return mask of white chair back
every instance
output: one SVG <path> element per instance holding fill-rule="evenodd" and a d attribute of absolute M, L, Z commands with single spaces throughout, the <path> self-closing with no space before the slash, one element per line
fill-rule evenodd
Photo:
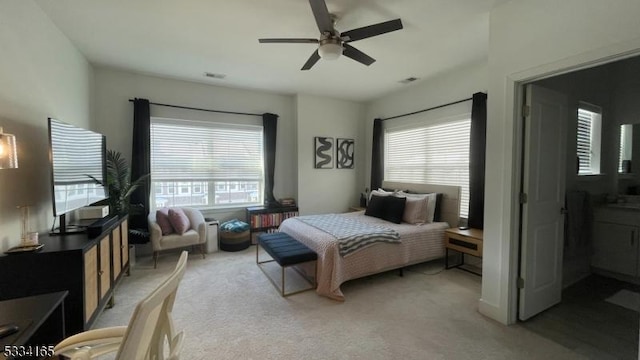
<path fill-rule="evenodd" d="M 90 330 L 68 337 L 55 346 L 55 354 L 74 360 L 88 360 L 97 358 L 103 355 L 117 351 L 115 360 L 179 360 L 180 352 L 183 346 L 184 332 L 175 333 L 171 315 L 179 283 L 185 272 L 188 253 L 183 251 L 173 272 L 149 295 L 138 303 L 130 320 L 128 326 L 110 327 Z M 169 354 L 165 357 L 165 341 L 168 342 Z"/>
<path fill-rule="evenodd" d="M 185 273 L 188 252 L 183 251 L 175 268 L 171 275 L 150 294 L 137 305 L 131 318 L 116 358 L 121 359 L 164 359 L 164 343 L 165 339 L 169 341 L 171 354 L 170 358 L 177 359 L 178 354 L 175 350 L 176 342 L 181 342 L 183 334 L 175 334 L 171 315 L 179 283 Z"/>

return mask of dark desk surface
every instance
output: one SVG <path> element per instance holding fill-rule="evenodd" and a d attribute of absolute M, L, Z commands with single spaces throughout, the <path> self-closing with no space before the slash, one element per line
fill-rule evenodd
<path fill-rule="evenodd" d="M 68 293 L 68 291 L 57 292 L 8 300 L 0 301 L 0 324 L 13 323 L 19 327 L 19 331 L 0 340 L 0 349 L 4 349 L 4 345 L 25 345 L 34 334 L 49 317 L 56 308 L 61 304 Z"/>

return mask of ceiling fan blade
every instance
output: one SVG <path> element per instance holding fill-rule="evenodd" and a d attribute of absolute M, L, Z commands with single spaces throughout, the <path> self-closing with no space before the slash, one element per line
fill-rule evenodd
<path fill-rule="evenodd" d="M 360 40 L 371 37 L 394 31 L 399 30 L 404 28 L 400 19 L 396 19 L 376 24 L 354 29 L 341 33 L 341 38 L 346 42 L 350 42 Z"/>
<path fill-rule="evenodd" d="M 376 60 L 350 45 L 345 43 L 343 46 L 344 50 L 343 51 L 343 55 L 348 57 L 363 64 L 368 66 L 375 62 Z"/>
<path fill-rule="evenodd" d="M 333 34 L 334 32 L 334 28 L 332 19 L 326 5 L 325 0 L 309 0 L 310 5 L 316 21 L 320 33 L 329 32 Z"/>
<path fill-rule="evenodd" d="M 301 69 L 302 70 L 307 70 L 311 69 L 311 67 L 315 65 L 320 58 L 320 56 L 318 52 L 318 50 L 316 50 L 309 58 L 306 63 L 305 63 Z"/>
<path fill-rule="evenodd" d="M 307 38 L 266 38 L 262 39 L 258 39 L 259 43 L 312 43 L 316 44 L 319 42 L 317 39 Z"/>

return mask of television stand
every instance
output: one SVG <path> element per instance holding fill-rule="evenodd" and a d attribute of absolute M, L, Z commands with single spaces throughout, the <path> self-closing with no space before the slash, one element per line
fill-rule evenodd
<path fill-rule="evenodd" d="M 75 334 L 90 329 L 104 308 L 113 303 L 112 299 L 116 288 L 125 274 L 129 272 L 129 263 L 128 220 L 126 216 L 121 218 L 93 239 L 86 233 L 55 236 L 44 235 L 39 238 L 40 243 L 45 245 L 39 251 L 25 252 L 18 255 L 8 255 L 0 254 L 0 300 L 4 300 L 65 290 L 69 292 L 65 301 L 64 322 L 67 335 Z M 34 339 L 33 344 L 52 344 L 56 341 L 44 342 Z M 5 313 L 0 308 L 0 324 L 4 323 L 2 317 Z M 25 317 L 35 321 L 34 314 Z M 15 322 L 10 319 L 4 319 L 5 322 Z M 30 327 L 37 326 L 35 322 Z M 4 358 L 0 353 L 0 359 Z"/>

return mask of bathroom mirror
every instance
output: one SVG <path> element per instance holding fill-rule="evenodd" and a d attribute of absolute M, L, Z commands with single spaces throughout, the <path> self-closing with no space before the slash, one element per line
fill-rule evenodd
<path fill-rule="evenodd" d="M 620 127 L 619 152 L 618 173 L 625 174 L 631 173 L 633 169 L 631 168 L 632 162 L 633 140 L 633 124 L 621 124 Z"/>

